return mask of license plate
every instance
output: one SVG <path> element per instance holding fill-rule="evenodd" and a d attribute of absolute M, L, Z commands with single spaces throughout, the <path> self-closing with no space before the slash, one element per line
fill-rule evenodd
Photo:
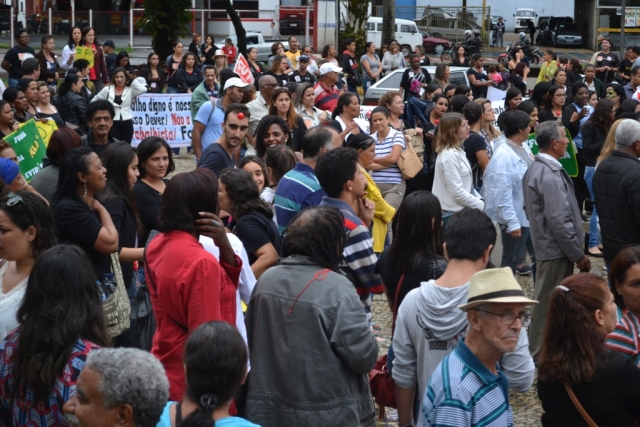
<path fill-rule="evenodd" d="M 298 24 L 294 23 L 290 24 L 291 27 L 297 27 Z"/>

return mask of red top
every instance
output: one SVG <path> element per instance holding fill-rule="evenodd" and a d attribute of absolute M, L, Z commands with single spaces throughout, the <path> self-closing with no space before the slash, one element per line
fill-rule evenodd
<path fill-rule="evenodd" d="M 236 312 L 236 293 L 242 262 L 236 255 L 237 268 L 221 263 L 200 244 L 191 234 L 181 231 L 174 231 L 160 234 L 147 247 L 145 272 L 157 325 L 151 353 L 162 362 L 170 383 L 170 401 L 181 401 L 185 391 L 183 359 L 184 347 L 188 334 L 184 327 L 190 332 L 203 323 L 216 320 L 225 321 L 235 326 Z"/>
<path fill-rule="evenodd" d="M 227 56 L 227 60 L 228 64 L 232 64 L 236 62 L 237 50 L 238 49 L 234 46 L 230 46 L 232 47 L 228 48 L 224 45 L 221 49 Z"/>

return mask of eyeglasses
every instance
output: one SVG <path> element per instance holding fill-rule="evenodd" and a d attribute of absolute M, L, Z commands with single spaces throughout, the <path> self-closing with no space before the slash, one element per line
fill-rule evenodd
<path fill-rule="evenodd" d="M 527 312 L 522 312 L 518 314 L 511 312 L 500 314 L 487 311 L 486 310 L 476 309 L 476 311 L 480 311 L 500 317 L 501 323 L 510 326 L 514 324 L 516 319 L 520 319 L 522 326 L 526 327 L 530 325 L 532 319 L 531 315 Z"/>
<path fill-rule="evenodd" d="M 21 203 L 24 208 L 24 209 L 28 216 L 31 223 L 34 224 L 34 222 L 33 217 L 29 208 L 20 195 L 18 195 L 12 192 L 11 192 L 6 196 L 8 197 L 7 204 L 8 207 L 12 207 L 16 205 L 17 203 Z"/>
<path fill-rule="evenodd" d="M 565 94 L 555 94 L 556 97 L 565 98 L 568 96 Z"/>

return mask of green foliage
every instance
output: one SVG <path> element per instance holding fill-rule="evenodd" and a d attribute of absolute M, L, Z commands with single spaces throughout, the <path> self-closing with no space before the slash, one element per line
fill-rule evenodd
<path fill-rule="evenodd" d="M 368 13 L 369 0 L 349 0 L 342 3 L 346 10 L 346 14 L 342 12 L 341 17 L 344 30 L 340 31 L 339 36 L 339 42 L 335 49 L 340 55 L 345 49 L 344 41 L 349 38 L 353 39 L 356 44 L 356 58 L 360 58 L 365 52 L 364 46 L 367 41 L 366 32 L 366 23 L 370 16 Z"/>
<path fill-rule="evenodd" d="M 146 0 L 144 6 L 145 11 L 142 20 L 142 25 L 148 34 L 152 36 L 152 45 L 155 51 L 160 56 L 161 60 L 173 53 L 172 45 L 174 41 L 178 40 L 186 35 L 190 27 L 193 16 L 189 11 L 191 4 L 191 0 Z"/>

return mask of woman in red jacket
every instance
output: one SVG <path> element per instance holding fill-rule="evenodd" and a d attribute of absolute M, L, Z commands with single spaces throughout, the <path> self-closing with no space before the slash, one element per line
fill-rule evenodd
<path fill-rule="evenodd" d="M 227 61 L 230 69 L 234 68 L 237 57 L 238 52 L 237 47 L 235 47 L 231 38 L 226 38 L 224 46 L 223 45 L 222 50 L 227 56 Z"/>
<path fill-rule="evenodd" d="M 213 171 L 200 168 L 191 172 L 179 174 L 170 180 L 163 195 L 158 222 L 159 235 L 148 244 L 145 259 L 145 273 L 157 325 L 151 352 L 163 363 L 170 385 L 170 401 L 181 401 L 185 391 L 184 364 L 183 359 L 184 345 L 190 333 L 203 323 L 214 320 L 223 321 L 235 325 L 236 309 L 236 293 L 242 262 L 233 252 L 220 219 L 215 215 L 218 211 L 218 182 Z M 211 237 L 220 249 L 219 261 L 202 247 L 198 240 L 200 234 Z"/>
<path fill-rule="evenodd" d="M 84 27 L 81 32 L 82 35 L 80 45 L 82 46 L 91 48 L 94 54 L 94 64 L 90 71 L 89 78 L 94 84 L 94 93 L 100 92 L 104 85 L 109 85 L 109 76 L 107 70 L 103 52 L 101 47 L 97 40 L 94 29 L 91 27 Z"/>

